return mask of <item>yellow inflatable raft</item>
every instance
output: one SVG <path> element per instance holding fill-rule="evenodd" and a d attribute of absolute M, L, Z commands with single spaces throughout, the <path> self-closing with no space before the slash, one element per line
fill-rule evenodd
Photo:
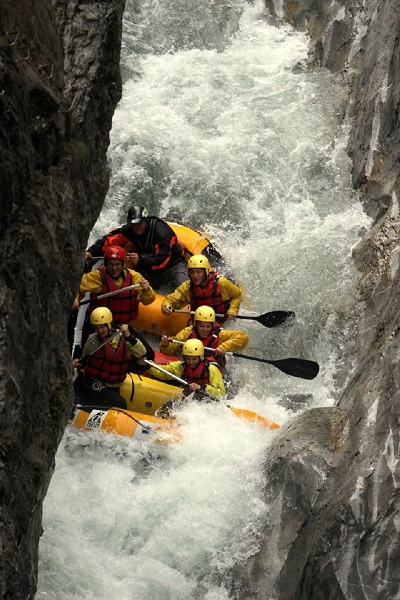
<path fill-rule="evenodd" d="M 129 372 L 119 391 L 126 401 L 128 410 L 114 409 L 91 409 L 84 410 L 77 407 L 68 424 L 83 429 L 97 430 L 129 436 L 143 436 L 143 425 L 157 431 L 156 443 L 169 443 L 180 438 L 181 434 L 171 420 L 159 418 L 154 415 L 166 402 L 176 400 L 182 392 L 182 388 L 171 384 L 148 377 Z M 169 318 L 163 315 L 160 308 L 163 296 L 158 294 L 155 302 L 148 306 L 140 305 L 138 319 L 134 321 L 133 326 L 138 329 L 161 335 L 174 335 L 188 324 L 188 315 L 174 312 Z M 185 248 L 185 253 L 188 259 L 191 255 L 202 253 L 208 257 L 212 265 L 216 267 L 223 258 L 214 248 L 206 235 L 188 226 L 169 222 L 181 243 Z M 255 422 L 271 430 L 279 428 L 278 424 L 250 410 L 232 407 L 227 405 L 237 416 L 251 422 Z"/>
<path fill-rule="evenodd" d="M 158 444 L 166 445 L 178 443 L 182 440 L 183 436 L 182 428 L 172 419 L 167 419 L 132 411 L 115 408 L 106 408 L 83 406 L 77 405 L 74 409 L 68 422 L 69 426 L 85 430 L 102 432 L 152 441 Z M 239 417 L 262 426 L 271 430 L 275 430 L 279 428 L 278 424 L 264 417 L 246 409 L 237 408 L 226 405 Z"/>
<path fill-rule="evenodd" d="M 144 439 L 150 434 L 156 443 L 165 445 L 179 442 L 182 438 L 182 432 L 173 420 L 161 418 L 149 415 L 144 415 L 136 412 L 125 410 L 115 408 L 111 409 L 91 407 L 84 407 L 77 405 L 73 412 L 67 425 L 77 428 L 86 430 L 97 431 Z"/>
<path fill-rule="evenodd" d="M 167 444 L 179 442 L 182 438 L 182 432 L 173 420 L 155 416 L 156 411 L 162 407 L 166 402 L 176 400 L 182 392 L 182 388 L 148 377 L 132 373 L 128 373 L 127 377 L 120 388 L 120 392 L 127 402 L 128 410 L 114 408 L 110 409 L 95 407 L 76 407 L 67 425 L 81 429 L 102 431 L 108 433 L 139 438 L 147 434 L 151 433 L 155 442 L 159 444 Z M 226 405 L 237 416 L 250 422 L 254 422 L 271 430 L 279 429 L 279 425 L 273 421 L 248 409 L 234 407 Z"/>

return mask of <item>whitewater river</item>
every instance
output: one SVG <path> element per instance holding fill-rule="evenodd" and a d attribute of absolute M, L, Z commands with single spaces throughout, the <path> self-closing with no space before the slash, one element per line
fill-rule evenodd
<path fill-rule="evenodd" d="M 322 370 L 313 382 L 291 377 L 271 366 L 242 359 L 230 359 L 231 370 L 240 389 L 230 403 L 266 415 L 282 425 L 309 407 L 333 405 L 352 369 L 352 336 L 357 317 L 353 305 L 357 275 L 351 262 L 351 252 L 369 222 L 350 186 L 350 164 L 345 152 L 347 131 L 337 123 L 346 93 L 328 72 L 305 72 L 308 42 L 304 34 L 268 25 L 262 6 L 236 2 L 178 0 L 127 2 L 122 59 L 125 92 L 114 118 L 109 156 L 112 170 L 110 193 L 91 239 L 124 221 L 127 207 L 134 202 L 146 203 L 151 213 L 177 218 L 209 233 L 218 249 L 224 254 L 237 282 L 245 289 L 242 313 L 257 315 L 272 310 L 295 310 L 296 320 L 292 327 L 268 329 L 256 322 L 238 321 L 234 327 L 246 329 L 251 337 L 246 353 L 273 359 L 295 356 L 317 360 Z M 229 582 L 231 570 L 257 551 L 263 522 L 268 518 L 269 506 L 263 501 L 262 457 L 277 434 L 240 419 L 224 406 L 188 406 L 179 417 L 186 433 L 180 445 L 161 447 L 146 439 L 135 440 L 67 431 L 56 456 L 56 468 L 44 506 L 37 599 L 76 600 L 225 600 L 236 596 Z"/>

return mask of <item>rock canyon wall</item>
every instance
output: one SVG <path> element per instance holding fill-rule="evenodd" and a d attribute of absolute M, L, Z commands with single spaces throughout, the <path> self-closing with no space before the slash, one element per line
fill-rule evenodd
<path fill-rule="evenodd" d="M 351 128 L 348 151 L 353 160 L 353 185 L 363 193 L 366 209 L 374 219 L 374 227 L 353 254 L 361 275 L 358 303 L 363 315 L 359 322 L 357 367 L 337 407 L 307 411 L 278 435 L 278 442 L 265 459 L 266 488 L 265 494 L 271 509 L 270 521 L 265 527 L 262 548 L 236 577 L 242 579 L 241 598 L 292 600 L 391 599 L 400 597 L 399 559 L 400 555 L 399 445 L 400 398 L 399 389 L 400 361 L 399 324 L 399 214 L 398 197 L 399 175 L 399 55 L 400 5 L 398 1 L 337 1 L 289 0 L 281 2 L 266 0 L 273 22 L 289 22 L 295 27 L 307 30 L 311 37 L 310 68 L 316 64 L 338 74 L 349 87 L 349 104 L 345 118 Z"/>
<path fill-rule="evenodd" d="M 106 155 L 113 112 L 121 94 L 119 60 L 124 0 L 53 1 L 3 0 L 0 6 L 0 219 L 1 226 L 0 247 L 0 499 L 0 597 L 11 599 L 33 598 L 36 585 L 38 542 L 41 532 L 42 503 L 54 466 L 54 458 L 72 400 L 70 359 L 65 337 L 69 309 L 81 275 L 83 262 L 75 259 L 82 255 L 90 231 L 100 211 L 109 184 Z"/>

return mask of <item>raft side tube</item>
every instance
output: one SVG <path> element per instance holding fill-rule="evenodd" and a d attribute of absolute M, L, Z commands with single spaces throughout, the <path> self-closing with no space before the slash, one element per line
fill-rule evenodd
<path fill-rule="evenodd" d="M 173 222 L 167 222 L 174 231 L 180 243 L 188 251 L 190 255 L 201 254 L 211 243 L 210 239 L 203 233 L 198 231 L 191 227 L 181 224 Z"/>
<path fill-rule="evenodd" d="M 144 437 L 153 429 L 157 436 L 155 442 L 161 444 L 167 444 L 177 442 L 183 437 L 174 421 L 172 420 L 120 409 L 94 408 L 87 407 L 82 410 L 79 406 L 74 408 L 74 413 L 67 424 L 80 429 L 105 432 L 119 435 L 139 438 Z"/>
<path fill-rule="evenodd" d="M 130 323 L 135 329 L 142 330 L 159 335 L 164 335 L 173 336 L 187 326 L 190 315 L 179 313 L 173 313 L 169 316 L 164 315 L 161 311 L 161 304 L 164 298 L 161 294 L 156 294 L 156 298 L 154 302 L 146 306 L 140 303 L 138 317 Z M 189 305 L 184 309 L 189 311 Z"/>
<path fill-rule="evenodd" d="M 120 393 L 126 401 L 128 410 L 140 413 L 146 415 L 154 415 L 156 411 L 162 407 L 166 402 L 175 400 L 182 394 L 182 388 L 159 380 L 132 373 L 128 373 L 120 388 Z"/>

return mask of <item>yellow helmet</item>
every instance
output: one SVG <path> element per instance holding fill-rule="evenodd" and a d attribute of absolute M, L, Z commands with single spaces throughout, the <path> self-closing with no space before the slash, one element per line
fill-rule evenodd
<path fill-rule="evenodd" d="M 203 306 L 198 307 L 194 314 L 194 322 L 199 321 L 211 323 L 215 323 L 216 318 L 214 309 L 211 307 L 203 305 Z"/>
<path fill-rule="evenodd" d="M 183 346 L 182 352 L 183 356 L 198 356 L 203 359 L 204 357 L 204 348 L 203 344 L 200 340 L 192 338 L 192 339 L 187 340 Z"/>
<path fill-rule="evenodd" d="M 195 269 L 205 269 L 207 276 L 212 270 L 212 268 L 208 260 L 204 255 L 200 254 L 196 255 L 194 255 L 189 258 L 187 265 L 188 269 L 194 268 Z"/>
<path fill-rule="evenodd" d="M 99 307 L 94 309 L 90 316 L 90 325 L 102 325 L 106 324 L 110 326 L 113 320 L 112 312 L 106 307 Z"/>

